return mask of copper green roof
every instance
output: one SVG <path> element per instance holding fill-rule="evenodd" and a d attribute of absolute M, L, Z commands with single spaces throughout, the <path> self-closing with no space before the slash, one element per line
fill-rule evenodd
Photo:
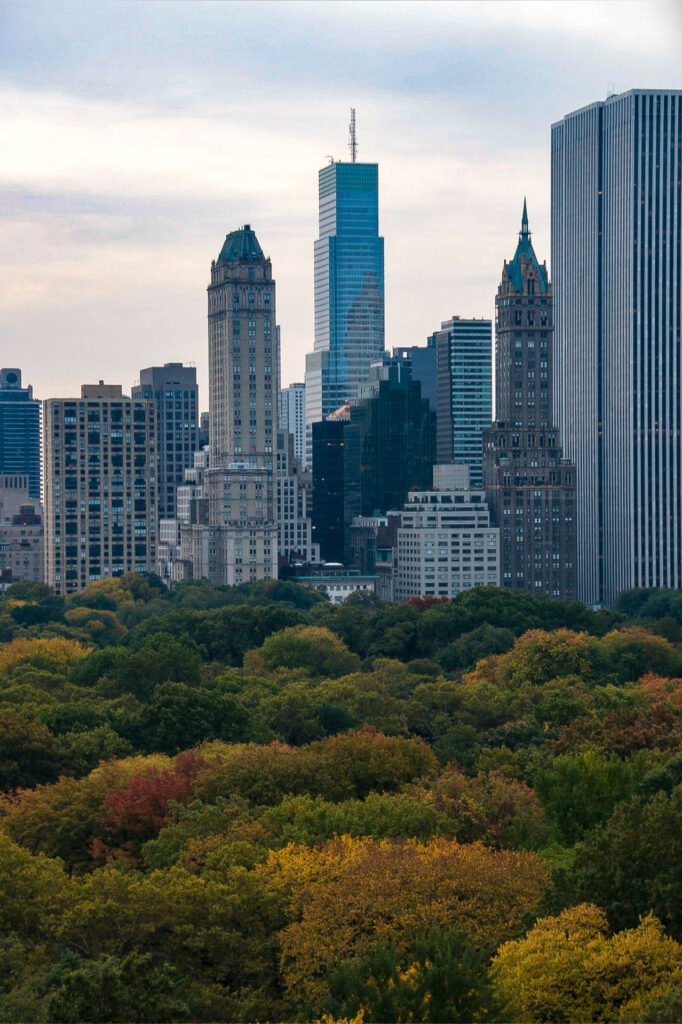
<path fill-rule="evenodd" d="M 514 257 L 508 267 L 509 279 L 516 293 L 523 293 L 523 283 L 521 263 L 521 256 L 525 257 L 527 266 L 532 265 L 536 272 L 538 279 L 538 292 L 542 293 L 548 291 L 548 281 L 546 268 L 539 264 L 532 245 L 528 224 L 528 219 L 526 199 L 524 199 L 521 227 L 519 239 Z"/>
<path fill-rule="evenodd" d="M 245 261 L 263 261 L 265 257 L 254 232 L 248 223 L 241 228 L 226 235 L 225 241 L 218 258 L 218 263 L 225 263 Z"/>

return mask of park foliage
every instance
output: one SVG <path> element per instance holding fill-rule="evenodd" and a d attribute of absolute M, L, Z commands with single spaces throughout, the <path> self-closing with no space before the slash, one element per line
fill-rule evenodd
<path fill-rule="evenodd" d="M 0 1021 L 351 1021 L 675 1021 L 682 1009 L 682 593 L 633 590 L 613 608 L 593 612 L 581 605 L 489 588 L 471 589 L 453 600 L 419 599 L 395 606 L 358 594 L 339 607 L 298 584 L 273 581 L 229 588 L 186 582 L 168 592 L 156 577 L 129 575 L 95 584 L 64 600 L 40 584 L 16 584 L 0 600 Z"/>

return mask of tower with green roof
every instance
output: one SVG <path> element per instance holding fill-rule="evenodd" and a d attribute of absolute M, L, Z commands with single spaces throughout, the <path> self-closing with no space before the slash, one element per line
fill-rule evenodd
<path fill-rule="evenodd" d="M 275 320 L 275 286 L 270 259 L 266 257 L 250 224 L 228 233 L 217 259 L 212 262 L 208 298 L 209 373 L 209 463 L 204 504 L 186 538 L 193 576 L 206 576 L 215 583 L 229 585 L 277 576 L 277 527 L 275 453 L 279 367 L 278 335 Z"/>

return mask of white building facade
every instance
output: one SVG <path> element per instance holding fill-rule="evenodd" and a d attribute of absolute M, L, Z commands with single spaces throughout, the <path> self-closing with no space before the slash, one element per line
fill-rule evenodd
<path fill-rule="evenodd" d="M 499 530 L 491 525 L 484 490 L 469 490 L 468 466 L 434 466 L 434 490 L 411 492 L 401 515 L 401 524 L 397 532 L 397 566 L 395 572 L 395 601 L 406 601 L 413 597 L 429 596 L 451 598 L 472 587 L 500 584 Z"/>

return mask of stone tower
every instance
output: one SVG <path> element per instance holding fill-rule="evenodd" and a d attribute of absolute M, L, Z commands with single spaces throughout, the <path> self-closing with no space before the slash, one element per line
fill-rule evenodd
<path fill-rule="evenodd" d="M 553 299 L 546 264 L 539 265 L 531 240 L 525 199 L 516 253 L 509 264 L 505 260 L 496 301 L 496 420 L 483 436 L 483 461 L 484 483 L 493 521 L 501 530 L 501 586 L 567 599 L 576 598 L 575 465 L 564 459 L 552 413 L 552 363 Z"/>
<path fill-rule="evenodd" d="M 204 538 L 200 575 L 207 575 L 214 583 L 230 585 L 277 576 L 277 525 L 275 451 L 279 381 L 278 337 L 275 322 L 275 290 L 270 259 L 266 258 L 249 224 L 228 234 L 217 260 L 213 261 L 208 296 L 210 444 L 206 486 L 208 509 L 201 532 Z"/>

